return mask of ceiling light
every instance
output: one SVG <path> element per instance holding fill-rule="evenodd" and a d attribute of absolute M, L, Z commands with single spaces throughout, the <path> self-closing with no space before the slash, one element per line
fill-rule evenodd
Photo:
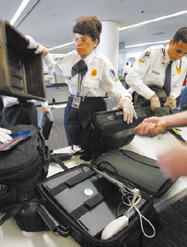
<path fill-rule="evenodd" d="M 155 44 L 164 43 L 169 43 L 169 40 L 164 40 L 166 41 L 161 41 L 153 42 L 145 43 L 133 45 L 125 46 L 125 50 L 127 48 L 131 48 L 143 46 Z"/>
<path fill-rule="evenodd" d="M 75 43 L 76 42 L 71 42 L 58 46 L 51 48 L 47 49 L 50 51 L 56 49 L 57 49 L 71 45 Z"/>
<path fill-rule="evenodd" d="M 157 22 L 163 20 L 174 17 L 179 16 L 185 14 L 187 14 L 187 10 L 179 12 L 178 12 L 174 14 L 169 15 L 157 18 L 147 21 L 142 22 L 132 25 L 120 28 L 119 27 L 119 31 L 123 31 L 125 30 L 134 28 L 144 25 L 151 23 Z"/>
<path fill-rule="evenodd" d="M 132 25 L 121 28 L 119 28 L 119 31 L 121 31 L 129 29 L 138 27 L 144 25 L 155 22 L 170 18 L 178 16 L 185 14 L 187 14 L 187 10 L 183 10 L 185 11 L 178 12 L 174 14 L 169 15 L 161 17 L 147 21 L 142 22 Z M 129 46 L 125 46 L 125 48 L 127 48 L 143 46 L 151 44 L 164 43 L 169 41 L 157 41 L 159 42 L 148 43 L 133 45 Z M 55 47 L 49 49 L 47 50 L 52 50 L 60 48 L 71 45 L 72 44 L 74 43 L 72 42 L 70 43 L 69 43 Z"/>
<path fill-rule="evenodd" d="M 21 14 L 22 12 L 25 8 L 29 2 L 31 0 L 23 0 L 21 4 L 17 10 L 15 14 L 12 19 L 11 18 L 10 24 L 13 25 Z"/>

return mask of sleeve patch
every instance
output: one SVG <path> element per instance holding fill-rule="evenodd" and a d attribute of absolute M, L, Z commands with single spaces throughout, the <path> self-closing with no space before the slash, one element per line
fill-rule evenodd
<path fill-rule="evenodd" d="M 115 82 L 118 82 L 119 81 L 118 77 L 113 69 L 110 69 L 110 74 L 112 78 Z"/>
<path fill-rule="evenodd" d="M 148 51 L 147 51 L 143 54 L 142 55 L 138 60 L 139 62 L 144 63 L 146 59 L 148 59 L 149 58 L 151 53 Z"/>

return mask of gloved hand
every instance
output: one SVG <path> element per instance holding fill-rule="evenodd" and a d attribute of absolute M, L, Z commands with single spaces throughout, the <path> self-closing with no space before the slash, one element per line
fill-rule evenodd
<path fill-rule="evenodd" d="M 134 116 L 137 120 L 137 115 L 134 109 L 134 107 L 132 101 L 129 97 L 126 97 L 122 99 L 115 108 L 113 108 L 114 110 L 123 109 L 124 116 L 123 117 L 124 121 L 127 121 L 128 124 L 133 122 L 133 118 Z"/>
<path fill-rule="evenodd" d="M 0 142 L 2 143 L 6 143 L 12 139 L 10 135 L 12 132 L 10 130 L 2 128 L 0 128 Z"/>
<path fill-rule="evenodd" d="M 150 98 L 150 103 L 151 109 L 153 112 L 156 108 L 160 108 L 161 106 L 160 101 L 157 95 L 156 94 L 154 95 Z"/>
<path fill-rule="evenodd" d="M 27 39 L 29 43 L 30 44 L 26 47 L 29 49 L 36 49 L 37 48 L 37 44 L 35 40 L 30 36 L 29 35 L 25 35 L 25 36 Z"/>
<path fill-rule="evenodd" d="M 39 43 L 35 43 L 37 42 L 31 37 L 32 36 L 26 35 L 25 36 L 27 39 L 29 43 L 30 44 L 26 47 L 29 49 L 35 49 L 37 50 L 33 53 L 38 54 L 42 53 L 42 56 L 46 56 L 48 53 L 48 52 L 47 48 L 46 48 L 40 44 Z"/>
<path fill-rule="evenodd" d="M 174 97 L 170 95 L 171 96 L 168 96 L 166 101 L 164 105 L 164 106 L 168 106 L 172 109 L 176 108 L 176 101 Z"/>

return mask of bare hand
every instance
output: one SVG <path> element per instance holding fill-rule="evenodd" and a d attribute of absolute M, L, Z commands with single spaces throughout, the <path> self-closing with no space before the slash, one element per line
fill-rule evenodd
<path fill-rule="evenodd" d="M 51 111 L 49 107 L 43 107 L 42 111 L 43 109 L 43 115 L 47 114 L 45 113 L 50 114 Z"/>
<path fill-rule="evenodd" d="M 158 154 L 158 159 L 157 163 L 164 175 L 168 177 L 175 179 L 181 176 L 187 176 L 187 166 L 186 162 L 187 158 L 187 147 L 186 145 L 178 144 L 178 145 L 163 153 L 159 155 Z"/>
<path fill-rule="evenodd" d="M 160 133 L 164 131 L 166 127 L 166 124 L 163 118 L 157 117 L 150 117 L 145 119 L 134 129 L 135 131 L 136 132 L 141 135 L 146 135 L 152 137 L 153 137 Z"/>

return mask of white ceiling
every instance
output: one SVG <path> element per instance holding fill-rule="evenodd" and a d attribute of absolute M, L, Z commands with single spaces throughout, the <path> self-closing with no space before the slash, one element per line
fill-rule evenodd
<path fill-rule="evenodd" d="M 14 25 L 21 33 L 32 36 L 37 41 L 49 48 L 71 42 L 73 38 L 72 28 L 76 21 L 79 17 L 93 15 L 98 17 L 102 21 L 110 20 L 119 22 L 119 26 L 122 27 L 131 25 L 178 12 L 187 10 L 187 0 L 107 0 L 31 0 Z M 167 40 L 171 38 L 177 29 L 183 26 L 187 26 L 187 14 L 184 15 L 154 23 L 145 25 L 140 27 L 120 32 L 119 41 L 121 42 L 125 42 L 125 45 L 131 45 L 148 42 Z M 23 0 L 0 0 L 1 7 L 0 10 L 0 17 L 10 21 Z M 56 50 L 53 50 L 53 53 L 65 53 L 73 49 L 74 45 Z M 124 49 L 120 49 L 119 52 L 124 53 L 131 50 Z M 138 52 L 138 48 L 134 48 L 130 51 Z"/>

